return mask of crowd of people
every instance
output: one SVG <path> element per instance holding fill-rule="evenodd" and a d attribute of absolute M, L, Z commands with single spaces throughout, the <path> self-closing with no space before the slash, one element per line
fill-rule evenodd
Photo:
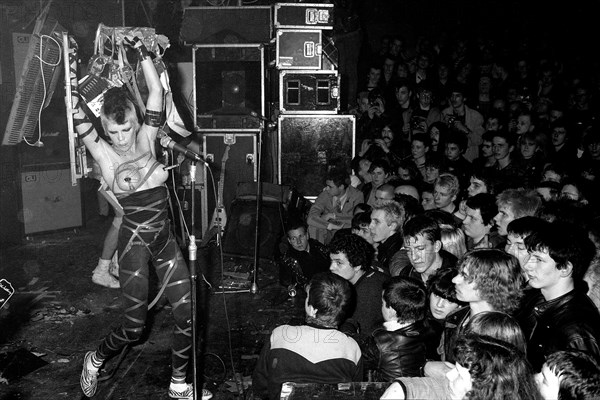
<path fill-rule="evenodd" d="M 597 194 L 600 187 L 600 127 L 596 77 L 543 53 L 501 48 L 488 41 L 471 42 L 460 39 L 446 45 L 420 37 L 412 48 L 400 37 L 385 37 L 356 96 L 356 151 L 351 165 L 331 165 L 321 192 L 306 215 L 291 216 L 279 260 L 281 285 L 305 290 L 307 323 L 292 332 L 311 337 L 309 347 L 292 338 L 289 325 L 275 329 L 262 352 L 254 375 L 253 388 L 256 397 L 273 398 L 284 381 L 326 383 L 361 380 L 391 383 L 382 398 L 475 399 L 600 399 L 600 219 Z"/>

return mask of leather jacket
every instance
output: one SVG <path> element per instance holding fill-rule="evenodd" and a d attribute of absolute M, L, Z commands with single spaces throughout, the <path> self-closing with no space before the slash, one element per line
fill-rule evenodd
<path fill-rule="evenodd" d="M 426 361 L 426 340 L 430 334 L 430 328 L 424 319 L 394 331 L 388 331 L 384 328 L 379 328 L 374 331 L 364 347 L 363 352 L 366 368 L 375 369 L 375 381 L 382 382 L 390 382 L 399 377 L 411 377 L 422 376 L 422 368 Z"/>
<path fill-rule="evenodd" d="M 517 317 L 525 335 L 528 340 L 527 355 L 530 362 L 535 371 L 540 371 L 546 356 L 558 350 L 575 349 L 585 351 L 596 358 L 600 358 L 600 314 L 593 303 L 585 293 L 573 290 L 553 300 L 546 301 L 539 290 L 533 289 L 523 301 L 523 305 Z"/>
<path fill-rule="evenodd" d="M 469 318 L 471 310 L 469 306 L 465 306 L 455 310 L 449 314 L 446 318 L 444 326 L 444 331 L 442 335 L 438 352 L 442 361 L 455 363 L 454 350 L 456 342 L 461 335 L 466 320 Z"/>

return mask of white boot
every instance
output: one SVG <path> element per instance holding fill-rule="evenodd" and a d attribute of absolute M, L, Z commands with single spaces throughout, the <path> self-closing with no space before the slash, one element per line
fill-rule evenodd
<path fill-rule="evenodd" d="M 103 286 L 110 288 L 120 288 L 119 281 L 109 273 L 109 269 L 111 260 L 99 259 L 98 265 L 93 272 L 92 281 L 97 284 Z"/>

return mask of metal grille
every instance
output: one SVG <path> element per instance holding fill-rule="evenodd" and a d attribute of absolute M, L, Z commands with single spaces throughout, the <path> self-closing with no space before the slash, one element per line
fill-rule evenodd
<path fill-rule="evenodd" d="M 29 139 L 33 137 L 38 121 L 39 112 L 41 108 L 48 105 L 43 103 L 44 99 L 44 80 L 46 87 L 46 103 L 50 100 L 62 68 L 59 62 L 61 55 L 61 50 L 57 43 L 47 38 L 42 39 L 42 35 L 50 36 L 63 30 L 57 21 L 48 18 L 42 22 L 38 20 L 31 37 L 27 55 L 23 65 L 21 77 L 17 88 L 3 140 L 2 145 L 17 145 L 24 137 Z M 43 63 L 38 59 L 40 52 L 40 45 L 42 45 L 42 57 Z M 58 40 L 59 38 L 52 36 Z"/>

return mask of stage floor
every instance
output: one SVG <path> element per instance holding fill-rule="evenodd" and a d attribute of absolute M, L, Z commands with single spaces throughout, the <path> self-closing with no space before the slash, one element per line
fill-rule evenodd
<path fill-rule="evenodd" d="M 34 235 L 20 245 L 2 246 L 0 253 L 0 277 L 10 281 L 16 292 L 0 312 L 0 399 L 85 399 L 78 385 L 84 353 L 95 348 L 121 315 L 120 290 L 104 288 L 91 282 L 91 275 L 101 251 L 103 237 L 111 222 L 111 218 L 97 216 L 93 207 L 87 207 L 84 228 Z M 262 260 L 258 265 L 258 293 L 252 294 L 248 291 L 223 294 L 220 287 L 244 290 L 249 287 L 244 277 L 252 270 L 253 260 L 224 257 L 221 271 L 219 256 L 214 247 L 211 252 L 198 251 L 198 268 L 206 275 L 206 281 L 198 280 L 198 332 L 200 336 L 198 354 L 198 381 L 204 382 L 216 399 L 236 399 L 241 397 L 235 384 L 234 371 L 247 380 L 251 375 L 262 345 L 274 327 L 281 324 L 302 321 L 304 313 L 304 306 L 302 297 L 288 298 L 287 293 L 278 283 L 277 270 L 274 262 Z M 111 379 L 101 382 L 94 399 L 166 399 L 170 375 L 170 347 L 172 324 L 171 308 L 161 301 L 151 315 L 145 339 L 130 349 Z M 116 358 L 106 364 L 109 371 L 116 363 Z"/>

